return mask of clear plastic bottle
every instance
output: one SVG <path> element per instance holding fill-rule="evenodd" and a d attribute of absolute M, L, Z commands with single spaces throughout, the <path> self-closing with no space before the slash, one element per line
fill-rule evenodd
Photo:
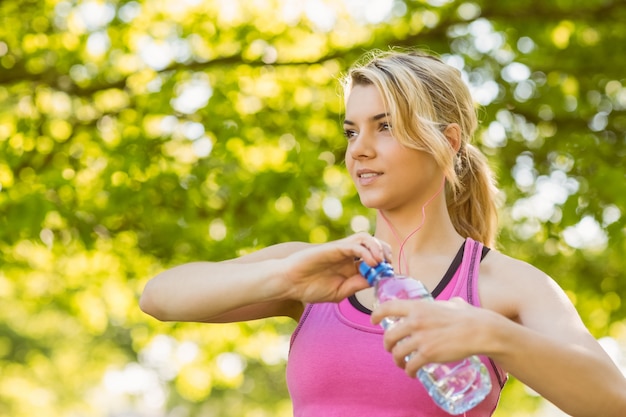
<path fill-rule="evenodd" d="M 462 414 L 479 404 L 488 394 L 491 390 L 491 379 L 487 369 L 477 356 L 472 356 L 463 360 L 449 363 L 435 363 L 427 364 L 418 371 L 417 375 L 429 394 L 437 405 L 450 414 L 455 415 Z M 377 304 L 394 299 L 424 299 L 433 300 L 432 296 L 420 281 L 409 277 L 395 274 L 391 265 L 386 262 L 381 263 L 375 267 L 371 267 L 362 261 L 359 266 L 360 273 L 367 279 L 369 284 L 375 288 Z M 395 324 L 400 319 L 393 317 L 387 317 L 380 323 L 385 331 Z"/>

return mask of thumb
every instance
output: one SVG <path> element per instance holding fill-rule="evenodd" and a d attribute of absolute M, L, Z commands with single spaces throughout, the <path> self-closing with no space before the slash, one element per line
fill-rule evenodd
<path fill-rule="evenodd" d="M 346 297 L 352 295 L 358 291 L 371 287 L 370 286 L 367 281 L 360 274 L 356 274 L 346 279 L 343 286 L 342 285 L 342 290 L 346 292 Z"/>
<path fill-rule="evenodd" d="M 331 302 L 339 302 L 350 296 L 354 295 L 357 291 L 369 288 L 368 282 L 360 274 L 352 274 L 354 275 L 339 277 L 334 277 L 333 282 L 319 283 L 322 285 L 329 285 L 333 288 L 328 288 L 333 293 L 324 301 Z"/>

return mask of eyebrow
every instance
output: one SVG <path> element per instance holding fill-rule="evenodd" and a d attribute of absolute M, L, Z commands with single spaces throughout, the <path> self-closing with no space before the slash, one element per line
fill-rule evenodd
<path fill-rule="evenodd" d="M 371 121 L 377 121 L 384 118 L 389 116 L 389 113 L 380 113 L 370 118 Z M 343 123 L 349 125 L 354 125 L 357 124 L 349 120 L 345 119 Z"/>

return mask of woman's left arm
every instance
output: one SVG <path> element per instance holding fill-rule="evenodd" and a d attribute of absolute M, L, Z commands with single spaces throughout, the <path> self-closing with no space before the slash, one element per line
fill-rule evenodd
<path fill-rule="evenodd" d="M 398 365 L 404 367 L 409 375 L 415 375 L 419 368 L 429 362 L 445 362 L 460 359 L 475 353 L 489 356 L 515 377 L 570 415 L 578 417 L 626 417 L 626 379 L 610 358 L 585 327 L 576 310 L 563 291 L 551 278 L 528 264 L 494 253 L 488 265 L 484 282 L 480 284 L 480 294 L 484 308 L 476 308 L 458 300 L 454 302 L 395 301 L 382 304 L 372 315 L 373 322 L 379 322 L 384 316 L 401 316 L 405 320 L 385 333 L 385 346 L 394 356 Z M 413 351 L 417 352 L 406 365 L 403 358 Z M 507 277 L 499 278 L 492 272 L 507 271 Z"/>
<path fill-rule="evenodd" d="M 529 284 L 516 286 L 515 297 L 517 303 L 518 323 L 495 315 L 491 324 L 485 328 L 490 343 L 488 355 L 521 381 L 570 415 L 584 417 L 615 417 L 626 416 L 626 379 L 594 337 L 588 332 L 574 307 L 562 290 L 550 277 L 532 268 L 524 273 Z"/>

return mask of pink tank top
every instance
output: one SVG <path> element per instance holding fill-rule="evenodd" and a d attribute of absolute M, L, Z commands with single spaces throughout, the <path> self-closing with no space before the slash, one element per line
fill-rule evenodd
<path fill-rule="evenodd" d="M 383 329 L 370 323 L 370 311 L 352 297 L 337 303 L 324 303 L 308 305 L 292 337 L 287 370 L 287 384 L 292 399 L 294 417 L 450 417 L 447 413 L 434 404 L 419 381 L 408 377 L 403 370 L 396 366 L 390 354 L 383 347 Z M 458 296 L 476 306 L 480 306 L 477 281 L 483 246 L 468 238 L 440 283 L 432 293 L 437 300 L 445 300 Z M 501 390 L 507 378 L 506 373 L 487 357 L 480 357 L 490 371 L 493 387 L 488 397 L 476 407 L 466 413 L 466 417 L 486 417 L 492 415 L 497 405 Z"/>

